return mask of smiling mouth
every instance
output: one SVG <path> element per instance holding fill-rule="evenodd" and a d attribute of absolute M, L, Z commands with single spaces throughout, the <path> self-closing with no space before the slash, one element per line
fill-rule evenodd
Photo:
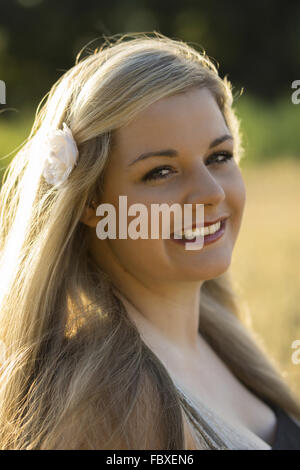
<path fill-rule="evenodd" d="M 227 218 L 225 218 L 216 223 L 206 227 L 202 227 L 189 230 L 185 230 L 181 235 L 181 238 L 175 238 L 174 232 L 171 236 L 171 240 L 177 243 L 185 245 L 187 243 L 197 243 L 196 240 L 199 236 L 201 241 L 203 236 L 203 244 L 206 245 L 215 241 L 222 237 L 225 231 Z"/>

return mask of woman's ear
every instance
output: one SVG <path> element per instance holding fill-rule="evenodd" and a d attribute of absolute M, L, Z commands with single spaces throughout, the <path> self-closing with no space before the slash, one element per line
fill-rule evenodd
<path fill-rule="evenodd" d="M 92 200 L 85 208 L 82 215 L 80 219 L 81 222 L 88 226 L 92 228 L 96 228 L 98 221 L 99 223 L 99 216 L 96 216 L 96 213 L 97 205 L 96 201 Z"/>

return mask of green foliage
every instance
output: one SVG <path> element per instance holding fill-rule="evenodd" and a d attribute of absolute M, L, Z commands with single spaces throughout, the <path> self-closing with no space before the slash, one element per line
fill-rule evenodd
<path fill-rule="evenodd" d="M 250 93 L 272 101 L 290 86 L 291 82 L 299 78 L 300 60 L 300 0 L 275 0 L 252 0 L 251 2 L 210 0 L 186 0 L 182 1 L 166 0 L 112 0 L 108 2 L 97 0 L 25 0 L 5 1 L 1 0 L 0 5 L 0 77 L 7 85 L 7 104 L 17 108 L 25 104 L 30 106 L 49 89 L 49 85 L 57 80 L 63 71 L 68 69 L 74 64 L 76 56 L 83 47 L 89 52 L 102 44 L 105 36 L 132 32 L 159 31 L 167 36 L 177 38 L 190 43 L 196 47 L 204 48 L 208 55 L 220 65 L 220 75 L 229 74 L 229 78 L 247 89 Z"/>
<path fill-rule="evenodd" d="M 1 180 L 4 171 L 7 166 L 29 135 L 34 119 L 34 111 L 27 110 L 19 113 L 12 116 L 9 110 L 7 110 L 0 114 L 0 174 Z"/>
<path fill-rule="evenodd" d="M 249 164 L 263 162 L 280 158 L 293 158 L 300 159 L 300 105 L 293 104 L 290 96 L 284 96 L 280 98 L 273 103 L 267 104 L 261 100 L 252 96 L 242 96 L 236 101 L 236 110 L 241 122 L 241 128 L 243 136 L 243 142 L 245 149 L 244 165 Z"/>

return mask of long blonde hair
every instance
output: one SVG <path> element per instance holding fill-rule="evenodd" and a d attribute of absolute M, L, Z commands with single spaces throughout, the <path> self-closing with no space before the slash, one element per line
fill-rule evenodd
<path fill-rule="evenodd" d="M 94 262 L 89 253 L 86 226 L 79 221 L 83 210 L 101 190 L 105 165 L 109 158 L 114 132 L 145 108 L 161 98 L 183 92 L 194 86 L 208 88 L 215 98 L 227 124 L 234 136 L 235 157 L 239 163 L 242 151 L 238 119 L 233 109 L 232 87 L 227 78 L 221 79 L 216 67 L 208 57 L 182 41 L 171 39 L 156 32 L 129 34 L 109 40 L 82 60 L 77 56 L 75 65 L 54 84 L 45 103 L 41 103 L 29 137 L 6 171 L 0 199 L 0 276 L 1 280 L 0 313 L 0 338 L 5 348 L 0 377 L 0 449 L 80 449 L 184 449 L 183 421 L 178 393 L 165 367 L 142 340 L 136 327 L 129 318 L 123 303 L 113 294 L 113 282 Z M 227 272 L 216 279 L 205 281 L 201 289 L 201 332 L 221 358 L 241 381 L 258 395 L 274 402 L 300 419 L 300 405 L 275 363 L 270 361 L 256 338 L 245 325 L 230 276 Z M 58 189 L 51 186 L 41 177 L 42 159 L 39 143 L 49 129 L 59 129 L 64 121 L 71 129 L 79 150 L 79 162 L 66 182 Z"/>

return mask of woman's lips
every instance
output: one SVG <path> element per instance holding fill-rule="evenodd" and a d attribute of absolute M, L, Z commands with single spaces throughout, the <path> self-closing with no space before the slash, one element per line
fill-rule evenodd
<path fill-rule="evenodd" d="M 225 231 L 227 219 L 223 219 L 221 222 L 220 228 L 217 232 L 200 237 L 199 242 L 195 241 L 197 237 L 191 238 L 193 239 L 188 239 L 183 236 L 181 239 L 178 239 L 174 238 L 174 234 L 172 234 L 170 239 L 176 243 L 184 246 L 188 243 L 191 243 L 191 247 L 192 246 L 202 245 L 202 238 L 203 238 L 203 246 L 213 243 L 222 237 Z"/>

